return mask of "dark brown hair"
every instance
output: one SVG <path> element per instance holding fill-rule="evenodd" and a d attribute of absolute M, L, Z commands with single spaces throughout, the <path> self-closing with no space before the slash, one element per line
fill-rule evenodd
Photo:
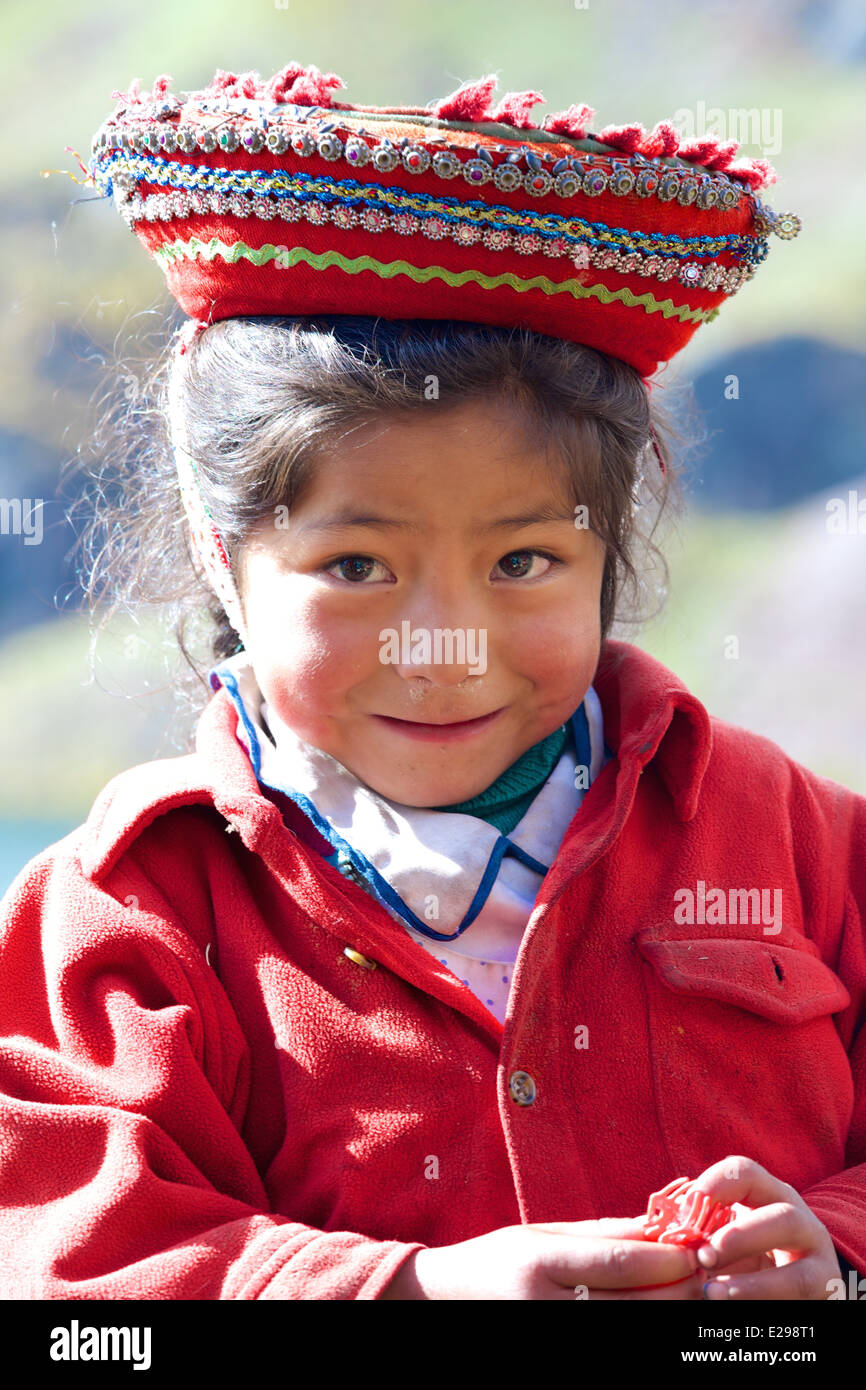
<path fill-rule="evenodd" d="M 94 485 L 78 505 L 84 512 L 82 583 L 88 604 L 104 623 L 119 610 L 144 604 L 157 607 L 168 617 L 202 702 L 207 689 L 202 668 L 239 650 L 239 638 L 193 560 L 173 462 L 168 416 L 170 387 L 180 409 L 188 450 L 197 461 L 203 494 L 229 549 L 236 581 L 245 538 L 254 524 L 280 504 L 297 504 L 325 447 L 361 422 L 430 408 L 430 382 L 441 408 L 473 398 L 499 396 L 517 405 L 533 438 L 564 466 L 575 505 L 587 505 L 590 524 L 607 547 L 601 594 L 601 638 L 618 622 L 642 620 L 650 594 L 663 603 L 668 568 L 653 538 L 665 509 L 683 503 L 669 440 L 679 437 L 632 367 L 584 346 L 518 328 L 499 328 L 450 320 L 388 320 L 374 317 L 332 316 L 325 318 L 235 318 L 216 322 L 198 335 L 179 359 L 168 340 L 144 363 L 117 366 L 94 433 L 95 467 L 88 471 Z M 651 425 L 667 468 L 663 476 L 651 444 Z"/>

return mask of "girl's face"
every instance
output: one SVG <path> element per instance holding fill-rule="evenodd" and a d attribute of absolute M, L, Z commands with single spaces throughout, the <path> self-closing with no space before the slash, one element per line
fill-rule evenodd
<path fill-rule="evenodd" d="M 392 801 L 419 808 L 461 802 L 483 791 L 527 749 L 562 725 L 578 707 L 593 678 L 600 650 L 600 598 L 606 549 L 594 531 L 577 527 L 560 468 L 548 464 L 543 447 L 525 439 L 518 415 L 508 402 L 474 400 L 361 426 L 317 465 L 316 477 L 287 518 L 285 507 L 258 522 L 243 553 L 240 576 L 249 654 L 263 695 L 278 717 L 306 742 L 330 754 L 369 787 Z M 459 729 L 456 721 L 480 721 Z"/>

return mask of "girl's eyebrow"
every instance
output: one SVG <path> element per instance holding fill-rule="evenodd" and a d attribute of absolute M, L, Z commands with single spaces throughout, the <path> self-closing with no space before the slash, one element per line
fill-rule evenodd
<path fill-rule="evenodd" d="M 416 523 L 401 519 L 380 517 L 372 514 L 359 514 L 349 511 L 335 513 L 326 520 L 302 524 L 299 529 L 301 534 L 359 527 L 399 530 L 417 533 L 424 529 Z M 472 528 L 470 534 L 475 535 L 496 530 L 517 529 L 536 524 L 544 524 L 567 521 L 573 524 L 574 511 L 563 511 L 559 505 L 547 504 L 512 515 L 495 519 Z"/>

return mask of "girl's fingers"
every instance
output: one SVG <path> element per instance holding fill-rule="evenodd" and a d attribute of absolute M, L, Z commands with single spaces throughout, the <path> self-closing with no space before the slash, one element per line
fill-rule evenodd
<path fill-rule="evenodd" d="M 771 1254 L 763 1253 L 757 1256 L 751 1256 L 745 1259 L 731 1262 L 726 1261 L 723 1266 L 719 1265 L 703 1269 L 703 1277 L 705 1281 L 714 1278 L 717 1273 L 723 1273 L 727 1276 L 742 1272 L 751 1273 L 775 1267 L 775 1262 Z"/>
<path fill-rule="evenodd" d="M 697 1263 L 694 1253 L 674 1246 L 627 1239 L 592 1239 L 578 1237 L 567 1242 L 563 1240 L 561 1249 L 547 1264 L 548 1276 L 560 1285 L 587 1286 L 591 1291 L 618 1289 L 626 1290 L 635 1286 L 667 1285 L 683 1279 L 696 1271 Z"/>
<path fill-rule="evenodd" d="M 695 1181 L 695 1186 L 717 1201 L 738 1207 L 736 1218 L 712 1235 L 698 1251 L 698 1259 L 710 1275 L 715 1267 L 721 1271 L 725 1263 L 763 1252 L 773 1252 L 776 1267 L 763 1273 L 737 1275 L 731 1289 L 777 1289 L 781 1292 L 743 1293 L 742 1297 L 826 1298 L 826 1281 L 834 1276 L 838 1265 L 829 1233 L 796 1190 L 752 1160 L 736 1154 L 708 1167 Z M 790 1292 L 808 1285 L 813 1292 Z M 790 1272 L 781 1280 L 783 1268 Z"/>
<path fill-rule="evenodd" d="M 808 1253 L 818 1248 L 823 1228 L 806 1208 L 793 1206 L 786 1202 L 777 1202 L 738 1214 L 736 1219 L 714 1233 L 698 1251 L 699 1262 L 709 1270 L 722 1267 L 728 1263 L 774 1250 Z M 716 1260 L 711 1260 L 710 1251 L 716 1252 Z"/>
<path fill-rule="evenodd" d="M 709 1271 L 705 1272 L 706 1287 L 704 1296 L 709 1299 L 776 1300 L 788 1301 L 828 1299 L 828 1263 L 820 1257 L 805 1257 L 760 1273 L 713 1276 Z"/>
<path fill-rule="evenodd" d="M 645 1216 L 633 1218 L 611 1218 L 582 1222 L 532 1223 L 534 1230 L 570 1238 L 571 1242 L 582 1239 L 597 1245 L 597 1258 L 591 1263 L 579 1254 L 581 1273 L 573 1278 L 574 1249 L 563 1250 L 563 1264 L 552 1275 L 558 1280 L 568 1278 L 569 1287 L 549 1296 L 557 1299 L 576 1298 L 575 1287 L 585 1291 L 583 1298 L 595 1301 L 614 1298 L 659 1299 L 700 1299 L 706 1275 L 696 1264 L 694 1252 L 642 1240 Z M 639 1259 L 635 1260 L 634 1247 L 639 1242 Z M 641 1284 L 663 1286 L 639 1288 Z M 611 1248 L 604 1249 L 609 1239 Z"/>
<path fill-rule="evenodd" d="M 774 1202 L 788 1202 L 804 1205 L 801 1198 L 794 1188 L 775 1177 L 755 1161 L 740 1155 L 732 1155 L 710 1166 L 694 1180 L 692 1185 L 715 1200 L 727 1205 L 739 1203 L 751 1208 L 764 1206 Z"/>

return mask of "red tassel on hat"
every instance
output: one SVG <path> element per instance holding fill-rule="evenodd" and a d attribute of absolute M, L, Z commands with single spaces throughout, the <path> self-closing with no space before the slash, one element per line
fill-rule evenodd
<path fill-rule="evenodd" d="M 521 129 L 532 129 L 535 125 L 530 116 L 531 107 L 546 100 L 542 94 L 532 91 L 507 93 L 490 114 L 490 120 L 507 123 Z"/>
<path fill-rule="evenodd" d="M 639 152 L 648 158 L 661 158 L 670 157 L 678 150 L 680 138 L 679 133 L 673 123 L 667 120 L 660 120 L 639 145 Z"/>
<path fill-rule="evenodd" d="M 434 104 L 431 114 L 441 119 L 481 122 L 489 119 L 490 101 L 497 85 L 496 75 L 490 75 L 484 78 L 464 83 L 453 93 Z"/>
<path fill-rule="evenodd" d="M 646 132 L 642 124 L 632 124 L 623 126 L 608 126 L 598 133 L 597 137 L 598 141 L 629 154 L 635 153 L 640 147 L 642 142 L 646 137 Z"/>
<path fill-rule="evenodd" d="M 541 129 L 554 133 L 559 133 L 577 139 L 584 138 L 595 115 L 594 109 L 583 103 L 578 105 L 571 105 L 565 111 L 546 116 Z"/>

